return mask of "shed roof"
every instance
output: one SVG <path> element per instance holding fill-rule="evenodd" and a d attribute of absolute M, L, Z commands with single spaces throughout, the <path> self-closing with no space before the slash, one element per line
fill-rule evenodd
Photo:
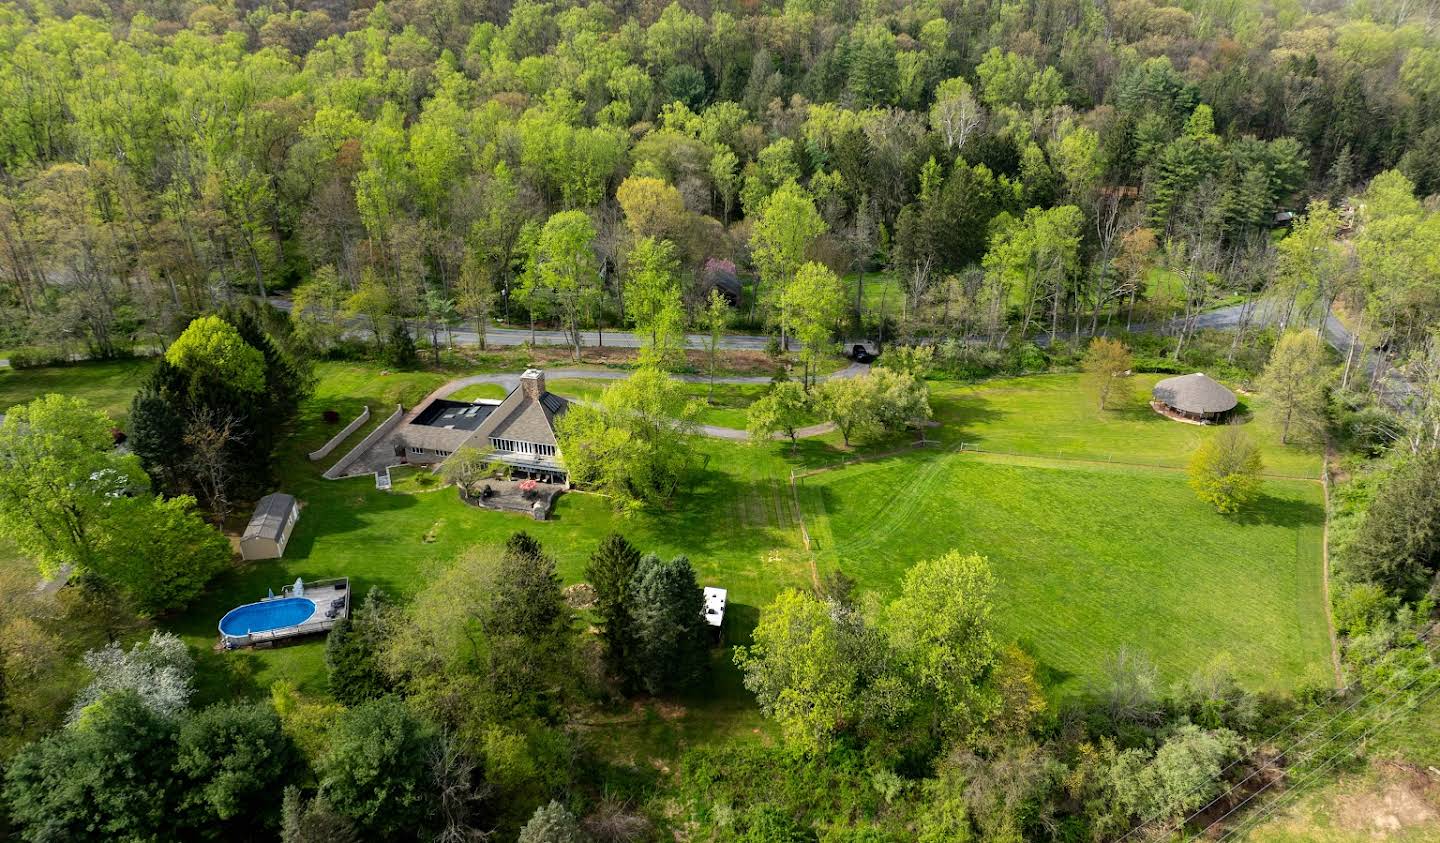
<path fill-rule="evenodd" d="M 1152 393 L 1155 399 L 1174 409 L 1193 414 L 1215 414 L 1227 412 L 1235 408 L 1238 402 L 1234 393 L 1203 373 L 1194 373 L 1189 375 L 1177 376 L 1163 380 L 1156 384 Z"/>
<path fill-rule="evenodd" d="M 243 534 L 242 539 L 262 538 L 279 539 L 288 525 L 295 508 L 295 497 L 284 493 L 273 493 L 261 498 Z"/>

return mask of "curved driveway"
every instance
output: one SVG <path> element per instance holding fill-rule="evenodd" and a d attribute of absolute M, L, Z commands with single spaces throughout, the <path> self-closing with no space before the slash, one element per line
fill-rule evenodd
<path fill-rule="evenodd" d="M 408 412 L 402 424 L 410 421 L 433 400 L 444 398 L 466 387 L 484 384 L 500 385 L 509 392 L 519 386 L 520 374 L 501 373 L 467 376 L 453 380 L 437 388 Z M 543 369 L 547 379 L 580 379 L 621 380 L 630 376 L 630 371 L 579 369 Z M 745 430 L 701 424 L 699 431 L 706 436 L 730 440 L 743 440 L 749 437 Z M 855 377 L 867 373 L 871 367 L 867 364 L 853 363 L 846 368 L 827 375 L 819 376 L 818 380 Z M 724 376 L 715 378 L 715 383 L 736 384 L 769 384 L 773 379 L 768 376 Z M 834 430 L 834 424 L 828 422 L 797 429 L 797 437 L 819 436 Z M 670 377 L 689 383 L 709 383 L 709 377 L 701 375 L 681 374 Z"/>

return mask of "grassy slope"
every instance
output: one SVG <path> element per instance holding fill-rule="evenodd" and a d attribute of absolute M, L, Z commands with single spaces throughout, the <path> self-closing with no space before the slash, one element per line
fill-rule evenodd
<path fill-rule="evenodd" d="M 1133 399 L 1121 409 L 1101 411 L 1073 374 L 995 380 L 975 385 L 932 383 L 937 428 L 927 434 L 947 450 L 961 443 L 1006 455 L 972 454 L 938 460 L 933 449 L 806 478 L 802 503 L 822 570 L 836 564 L 867 586 L 892 593 L 908 564 L 954 547 L 990 555 L 1002 580 L 1002 625 L 1033 648 L 1068 688 L 1082 687 L 1120 643 L 1142 643 L 1168 678 L 1180 676 L 1224 650 L 1257 686 L 1283 688 L 1323 673 L 1328 647 L 1320 588 L 1323 502 L 1318 483 L 1271 479 L 1259 511 L 1244 521 L 1221 518 L 1197 502 L 1181 471 L 1196 446 L 1218 429 L 1172 422 L 1150 411 L 1147 395 L 1160 375 L 1137 375 Z M 1299 478 L 1317 478 L 1321 459 L 1315 447 L 1282 446 L 1265 403 L 1251 396 L 1243 422 L 1264 453 L 1267 472 Z M 1158 468 L 1109 465 L 1110 459 Z"/>
<path fill-rule="evenodd" d="M 323 482 L 318 473 L 364 435 L 362 429 L 324 462 L 314 465 L 302 457 L 336 430 L 319 419 L 327 408 L 348 419 L 370 402 L 377 423 L 397 400 L 409 406 L 452 375 L 436 373 L 380 374 L 364 364 L 322 363 L 316 396 L 308 402 L 280 464 L 283 488 L 300 496 L 306 507 L 285 559 L 246 566 L 222 578 L 185 615 L 163 621 L 193 642 L 202 660 L 203 699 L 262 694 L 273 680 L 286 677 L 311 690 L 324 690 L 323 645 L 316 642 L 251 653 L 213 654 L 216 621 L 224 611 L 296 578 L 349 574 L 361 591 L 376 584 L 403 595 L 415 592 L 436 569 L 473 543 L 499 541 L 515 529 L 530 529 L 558 556 L 567 583 L 581 579 L 585 558 L 606 531 L 620 529 L 645 549 L 690 555 L 705 582 L 729 586 L 737 638 L 747 634 L 763 604 L 783 587 L 805 587 L 811 575 L 784 485 L 791 463 L 781 446 L 760 449 L 709 441 L 700 450 L 705 463 L 699 482 L 666 513 L 617 519 L 603 498 L 574 494 L 561 498 L 554 521 L 545 523 L 467 508 L 447 492 L 410 495 L 377 493 L 369 479 Z M 1061 450 L 1102 460 L 1114 453 L 1139 461 L 1181 466 L 1194 445 L 1214 429 L 1175 424 L 1150 414 L 1140 397 L 1128 411 L 1100 413 L 1076 386 L 1075 376 L 1054 375 L 970 385 L 934 384 L 938 427 L 930 437 L 1043 456 Z M 1068 468 L 1062 484 L 1049 479 L 1061 469 L 990 464 L 969 455 L 939 465 L 964 520 L 946 513 L 930 533 L 965 527 L 957 546 L 986 535 L 985 524 L 1023 515 L 1057 530 L 1051 543 L 1099 541 L 1053 516 L 1095 500 L 1089 517 L 1115 518 L 1128 526 L 1145 522 L 1147 507 L 1162 500 L 1185 517 L 1199 517 L 1187 490 L 1176 476 Z M 718 729 L 728 734 L 767 732 L 731 668 L 690 700 L 688 716 L 676 722 L 646 719 L 628 724 L 627 738 L 650 751 Z M 56 387 L 123 410 L 144 368 L 133 363 L 0 373 L 0 395 L 19 402 Z M 1211 629 L 1225 609 L 1204 597 L 1215 581 L 1175 581 L 1165 599 L 1175 599 L 1174 630 L 1134 608 L 1128 622 L 1144 621 L 1168 645 L 1214 652 L 1213 639 L 1182 629 L 1193 621 L 1179 592 L 1192 591 L 1187 608 Z M 1006 597 L 1006 619 L 1043 618 L 1076 605 L 1041 566 L 1031 564 L 1029 578 L 1014 581 L 1037 590 L 1028 600 Z M 1248 583 L 1250 595 L 1278 586 L 1292 591 L 1252 598 L 1288 617 L 1309 600 L 1318 619 L 1318 590 L 1273 572 Z M 1091 604 L 1085 610 L 1103 622 L 1089 633 L 1097 643 L 1055 644 L 1055 655 L 1040 651 L 1056 670 L 1077 672 L 1086 647 L 1097 653 L 1125 627 Z M 941 542 L 921 535 L 922 543 L 885 557 L 866 552 L 862 581 L 883 590 L 892 587 L 901 570 Z M 877 502 L 890 495 L 885 465 L 866 469 L 879 483 L 838 484 L 855 502 L 855 512 L 827 506 L 829 516 L 868 524 Z M 1267 466 L 1282 472 L 1313 477 L 1320 461 L 1314 454 L 1267 444 Z M 846 456 L 834 435 L 802 443 L 798 465 L 821 466 Z M 740 426 L 753 386 L 725 390 L 732 407 L 711 409 L 710 423 Z M 1122 565 L 1156 566 L 1153 555 L 1126 552 L 1108 560 L 1117 570 L 1103 572 L 1123 585 Z M 1282 528 L 1261 524 L 1241 530 L 1245 542 L 1253 534 L 1278 555 Z M 1282 513 L 1307 514 L 1306 492 L 1272 492 Z M 1253 429 L 1266 443 L 1272 439 L 1263 404 L 1251 401 L 1257 411 Z M 1271 663 L 1298 669 L 1304 654 L 1277 653 Z M 1032 497 L 1067 489 L 1078 493 L 1038 507 Z M 995 525 L 986 539 L 1002 545 L 1009 531 Z M 840 559 L 823 543 L 819 555 L 822 566 Z M 924 466 L 893 466 L 904 479 Z M 1301 641 L 1305 633 L 1277 632 L 1278 639 Z M 1309 540 L 1292 527 L 1292 543 Z M 977 497 L 970 486 L 992 489 Z M 1186 574 L 1204 575 L 1191 564 Z"/>
<path fill-rule="evenodd" d="M 705 583 L 722 583 L 731 589 L 733 629 L 745 635 L 758 617 L 758 608 L 784 586 L 804 586 L 809 575 L 776 457 L 767 452 L 706 443 L 702 457 L 709 460 L 695 489 L 678 500 L 670 512 L 617 519 L 606 500 L 595 495 L 567 494 L 559 500 L 553 520 L 545 522 L 467 507 L 449 490 L 410 494 L 377 492 L 370 478 L 326 482 L 318 477 L 319 468 L 291 458 L 285 462 L 286 490 L 298 495 L 304 507 L 284 559 L 247 564 L 222 578 L 188 612 L 168 623 L 209 656 L 207 695 L 258 694 L 276 679 L 288 679 L 310 690 L 324 689 L 323 645 L 312 643 L 220 657 L 208 653 L 219 616 L 238 603 L 251 601 L 294 579 L 349 575 L 359 594 L 374 585 L 401 596 L 412 594 L 468 546 L 502 542 L 514 530 L 528 530 L 556 555 L 565 581 L 582 580 L 585 560 L 607 531 L 620 530 L 641 547 L 668 555 L 688 553 Z M 311 446 L 301 438 L 294 445 L 300 452 Z"/>

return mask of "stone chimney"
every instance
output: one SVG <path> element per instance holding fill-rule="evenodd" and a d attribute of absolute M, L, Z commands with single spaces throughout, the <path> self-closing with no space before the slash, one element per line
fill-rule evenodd
<path fill-rule="evenodd" d="M 538 401 L 546 391 L 545 377 L 543 371 L 531 368 L 522 373 L 520 380 L 520 385 L 525 396 L 534 401 Z"/>

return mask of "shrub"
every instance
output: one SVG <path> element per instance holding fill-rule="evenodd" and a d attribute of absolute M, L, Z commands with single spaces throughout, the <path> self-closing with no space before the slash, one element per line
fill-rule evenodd
<path fill-rule="evenodd" d="M 1189 483 L 1200 499 L 1212 505 L 1219 512 L 1227 514 L 1234 513 L 1253 502 L 1260 493 L 1262 462 L 1259 449 L 1237 426 L 1227 425 L 1225 429 L 1204 442 L 1191 458 L 1188 469 Z"/>
<path fill-rule="evenodd" d="M 93 675 L 92 681 L 76 696 L 69 717 L 71 724 L 79 721 L 91 705 L 107 695 L 131 690 L 144 706 L 159 716 L 174 716 L 185 709 L 192 693 L 193 660 L 184 642 L 173 634 L 154 631 L 148 642 L 135 644 L 129 651 L 122 650 L 119 644 L 113 642 L 103 648 L 87 652 L 82 659 Z"/>
<path fill-rule="evenodd" d="M 67 362 L 68 356 L 58 349 L 29 346 L 14 349 L 7 354 L 11 368 L 20 369 L 36 368 L 55 365 Z"/>

